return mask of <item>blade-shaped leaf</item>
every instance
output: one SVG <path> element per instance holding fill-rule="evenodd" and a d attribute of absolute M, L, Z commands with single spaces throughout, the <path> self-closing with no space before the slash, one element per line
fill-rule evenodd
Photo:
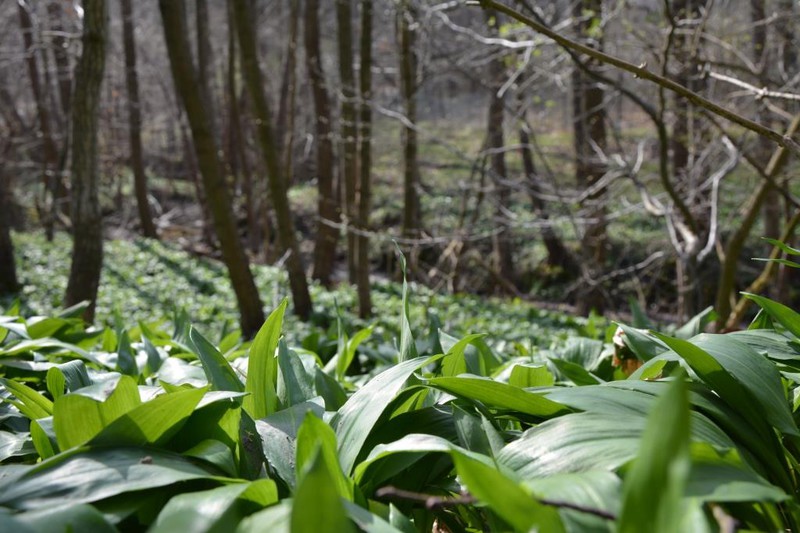
<path fill-rule="evenodd" d="M 214 346 L 194 328 L 190 328 L 189 336 L 195 348 L 209 382 L 214 390 L 224 390 L 238 392 L 243 392 L 245 388 L 236 373 L 225 358 L 221 354 L 218 349 Z"/>
<path fill-rule="evenodd" d="M 318 448 L 308 460 L 306 469 L 299 481 L 293 504 L 291 519 L 291 532 L 296 533 L 316 533 L 322 531 L 333 531 L 345 533 L 356 531 L 352 523 L 347 516 L 336 483 L 321 452 Z"/>
<path fill-rule="evenodd" d="M 248 370 L 245 391 L 251 394 L 245 400 L 244 407 L 254 419 L 263 418 L 276 411 L 278 403 L 276 388 L 277 380 L 277 371 L 276 350 L 281 331 L 283 318 L 288 302 L 285 298 L 269 316 L 254 339 L 249 351 Z"/>

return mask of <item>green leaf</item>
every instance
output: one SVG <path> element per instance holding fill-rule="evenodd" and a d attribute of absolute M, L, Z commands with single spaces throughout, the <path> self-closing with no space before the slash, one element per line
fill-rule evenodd
<path fill-rule="evenodd" d="M 527 532 L 534 528 L 540 531 L 554 532 L 555 533 L 565 531 L 557 509 L 540 504 L 518 484 L 496 469 L 472 458 L 461 454 L 454 454 L 453 458 L 459 477 L 471 493 L 478 499 L 488 504 L 489 508 L 520 532 Z"/>
<path fill-rule="evenodd" d="M 776 301 L 754 294 L 742 292 L 743 296 L 747 297 L 755 302 L 771 316 L 772 318 L 783 326 L 796 337 L 800 339 L 800 315 L 788 307 Z"/>
<path fill-rule="evenodd" d="M 783 389 L 780 373 L 774 364 L 745 344 L 727 335 L 700 334 L 690 342 L 659 335 L 657 336 L 668 345 L 689 364 L 699 377 L 715 390 L 720 397 L 750 420 L 758 420 L 765 419 L 786 435 L 800 436 Z"/>
<path fill-rule="evenodd" d="M 400 343 L 398 359 L 400 363 L 417 357 L 418 356 L 410 323 L 409 300 L 409 290 L 407 280 L 407 276 L 406 259 L 399 247 L 396 244 L 397 248 L 398 259 L 400 266 L 403 279 L 402 286 L 402 307 L 400 319 Z"/>
<path fill-rule="evenodd" d="M 190 389 L 177 392 L 162 394 L 152 400 L 137 406 L 116 419 L 105 427 L 91 442 L 98 445 L 121 446 L 128 445 L 135 446 L 154 445 L 159 446 L 168 440 L 190 416 L 205 393 L 204 389 Z"/>
<path fill-rule="evenodd" d="M 173 532 L 190 533 L 203 533 L 215 531 L 233 531 L 244 517 L 254 510 L 258 510 L 278 501 L 278 492 L 275 483 L 267 478 L 247 483 L 239 483 L 204 491 L 181 494 L 171 498 L 159 515 L 149 533 L 169 533 Z"/>
<path fill-rule="evenodd" d="M 307 373 L 300 355 L 293 351 L 289 350 L 283 338 L 279 343 L 278 354 L 278 364 L 282 379 L 279 385 L 283 384 L 283 389 L 279 391 L 279 398 L 282 400 L 284 408 L 309 400 L 315 396 L 314 384 L 311 376 Z"/>
<path fill-rule="evenodd" d="M 278 368 L 275 354 L 281 332 L 283 317 L 289 301 L 285 298 L 269 316 L 251 344 L 248 362 L 248 371 L 245 389 L 251 395 L 245 399 L 244 408 L 254 419 L 263 418 L 276 411 L 278 406 L 278 401 L 276 389 Z"/>
<path fill-rule="evenodd" d="M 390 402 L 394 399 L 410 376 L 417 370 L 440 359 L 441 355 L 428 358 L 419 358 L 406 361 L 391 367 L 373 378 L 349 398 L 335 416 L 332 422 L 337 438 L 339 449 L 339 456 L 343 471 L 348 474 L 352 471 L 362 447 L 373 427 Z"/>
<path fill-rule="evenodd" d="M 686 379 L 679 375 L 655 405 L 649 417 L 642 439 L 641 448 L 630 471 L 626 476 L 623 488 L 623 504 L 618 526 L 621 533 L 651 531 L 656 533 L 681 532 L 682 498 L 691 467 L 690 452 L 690 411 Z"/>
<path fill-rule="evenodd" d="M 135 380 L 129 376 L 121 376 L 118 380 L 94 385 L 60 397 L 55 401 L 53 409 L 53 423 L 59 447 L 63 451 L 84 444 L 92 439 L 115 420 L 138 406 L 141 402 Z"/>
<path fill-rule="evenodd" d="M 343 501 L 344 506 L 349 516 L 356 524 L 360 529 L 366 533 L 403 533 L 402 530 L 397 529 L 384 519 L 353 503 L 348 501 Z"/>
<path fill-rule="evenodd" d="M 595 385 L 601 383 L 600 379 L 593 375 L 587 370 L 584 367 L 570 361 L 554 357 L 555 358 L 548 358 L 558 370 L 562 374 L 576 385 L 578 386 Z"/>
<path fill-rule="evenodd" d="M 337 354 L 336 371 L 336 377 L 338 381 L 343 381 L 347 370 L 355 357 L 356 352 L 360 344 L 365 340 L 371 336 L 374 326 L 370 326 L 360 330 L 350 339 L 345 344 L 343 354 Z"/>
<path fill-rule="evenodd" d="M 237 533 L 292 533 L 291 527 L 292 511 L 292 499 L 285 499 L 279 503 L 268 508 L 253 514 L 246 518 L 241 522 L 236 530 Z"/>
<path fill-rule="evenodd" d="M 509 379 L 509 385 L 521 388 L 540 387 L 551 387 L 555 382 L 555 378 L 545 365 L 520 365 L 513 366 Z"/>
<path fill-rule="evenodd" d="M 321 461 L 325 462 L 325 467 L 340 497 L 350 500 L 353 500 L 353 488 L 352 481 L 344 475 L 338 460 L 336 442 L 336 436 L 332 428 L 313 413 L 309 411 L 298 431 L 296 445 L 296 477 L 300 481 L 304 471 L 314 457 L 318 453 Z"/>
<path fill-rule="evenodd" d="M 777 239 L 766 237 L 761 238 L 774 246 L 775 246 L 788 255 L 800 255 L 800 249 L 797 249 L 790 246 Z"/>
<path fill-rule="evenodd" d="M 444 377 L 427 379 L 426 384 L 457 396 L 479 401 L 489 406 L 518 412 L 534 416 L 547 418 L 568 412 L 568 408 L 549 399 L 540 394 L 527 391 L 507 384 L 476 376 L 463 375 L 459 377 Z"/>
<path fill-rule="evenodd" d="M 85 504 L 74 505 L 69 504 L 52 507 L 47 507 L 15 515 L 16 519 L 38 533 L 48 533 L 79 532 L 116 533 L 117 529 L 111 525 L 101 513 L 91 505 Z"/>
<path fill-rule="evenodd" d="M 55 399 L 65 394 L 66 380 L 62 371 L 55 367 L 53 367 L 47 370 L 46 381 L 47 389 L 51 396 Z"/>
<path fill-rule="evenodd" d="M 468 347 L 486 335 L 482 334 L 472 334 L 464 337 L 456 342 L 447 350 L 447 354 L 443 359 L 441 365 L 441 375 L 447 377 L 452 377 L 471 371 L 478 374 L 481 370 L 480 365 L 480 360 L 475 361 L 473 357 L 469 362 L 465 353 Z M 441 336 L 445 341 L 450 337 L 442 332 Z"/>
<path fill-rule="evenodd" d="M 155 488 L 193 479 L 214 478 L 208 472 L 179 455 L 157 450 L 121 447 L 110 449 L 77 449 L 63 453 L 26 470 L 10 479 L 0 479 L 0 505 L 15 509 L 34 509 L 68 503 L 72 505 L 87 502 L 95 502 L 120 494 Z"/>
<path fill-rule="evenodd" d="M 53 421 L 52 417 L 31 420 L 30 431 L 32 441 L 37 452 L 43 460 L 51 457 L 58 453 L 59 449 L 53 426 Z"/>
<path fill-rule="evenodd" d="M 221 354 L 211 343 L 196 330 L 190 327 L 189 336 L 195 348 L 209 382 L 214 390 L 224 390 L 238 392 L 243 392 L 245 388 L 236 373 L 225 358 Z"/>
<path fill-rule="evenodd" d="M 36 451 L 27 434 L 23 433 L 13 433 L 6 431 L 0 431 L 0 463 L 11 457 L 21 457 L 34 454 Z M 35 425 L 35 420 L 31 422 Z"/>
<path fill-rule="evenodd" d="M 331 473 L 321 451 L 318 447 L 307 461 L 306 469 L 299 481 L 293 504 L 291 518 L 291 532 L 296 533 L 317 533 L 323 531 L 332 531 L 345 533 L 356 532 L 345 511 L 335 479 Z"/>
<path fill-rule="evenodd" d="M 118 357 L 117 362 L 117 368 L 120 373 L 136 377 L 139 373 L 135 355 L 131 346 L 130 338 L 127 331 L 122 331 L 117 348 L 117 353 Z"/>
<path fill-rule="evenodd" d="M 20 401 L 18 402 L 7 400 L 18 408 L 22 414 L 33 420 L 50 416 L 53 414 L 53 403 L 41 394 L 33 389 L 22 383 L 12 380 L 0 378 L 0 383 Z"/>

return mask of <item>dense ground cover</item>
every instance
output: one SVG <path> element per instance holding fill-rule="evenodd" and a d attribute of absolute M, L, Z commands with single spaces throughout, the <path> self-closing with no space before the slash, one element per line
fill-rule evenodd
<path fill-rule="evenodd" d="M 754 295 L 763 310 L 749 330 L 719 336 L 700 333 L 708 314 L 667 335 L 624 325 L 613 343 L 603 327 L 539 312 L 521 303 L 508 305 L 438 297 L 412 286 L 411 300 L 403 287 L 388 283 L 378 290 L 385 300 L 374 326 L 338 319 L 332 303 L 320 303 L 319 321 L 332 320 L 327 330 L 297 325 L 280 301 L 254 341 L 244 343 L 235 332 L 223 336 L 214 320 L 193 328 L 191 313 L 204 307 L 202 290 L 187 311 L 165 322 L 134 294 L 149 285 L 140 279 L 126 292 L 124 283 L 105 295 L 102 309 L 116 314 L 107 327 L 87 329 L 72 310 L 27 319 L 13 303 L 0 317 L 0 530 L 205 531 L 637 531 L 797 530 L 800 384 L 800 314 Z M 130 244 L 112 244 L 109 264 L 146 275 Z M 158 248 L 202 281 L 204 268 L 167 248 Z M 28 255 L 37 239 L 22 236 L 20 249 Z M 27 308 L 34 309 L 36 292 L 27 291 Z M 548 325 L 549 335 L 536 333 L 537 322 Z"/>

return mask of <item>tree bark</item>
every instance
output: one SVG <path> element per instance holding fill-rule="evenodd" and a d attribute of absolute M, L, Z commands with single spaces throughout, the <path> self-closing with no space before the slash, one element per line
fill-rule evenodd
<path fill-rule="evenodd" d="M 242 245 L 239 239 L 231 208 L 231 204 L 218 155 L 216 141 L 212 131 L 212 125 L 205 108 L 200 87 L 206 81 L 198 78 L 192 63 L 186 25 L 184 0 L 159 0 L 170 64 L 176 88 L 184 105 L 194 141 L 194 149 L 199 165 L 207 201 L 220 245 L 223 260 L 226 265 L 238 303 L 242 333 L 248 337 L 254 335 L 264 322 L 263 307 Z"/>
<path fill-rule="evenodd" d="M 576 176 L 577 185 L 585 189 L 593 188 L 606 172 L 605 166 L 595 150 L 606 151 L 606 114 L 603 88 L 586 73 L 576 67 L 572 74 L 573 90 L 573 118 Z M 581 246 L 587 279 L 583 293 L 579 296 L 578 309 L 581 314 L 587 314 L 593 309 L 601 312 L 604 305 L 602 292 L 592 279 L 605 263 L 608 243 L 605 208 L 605 190 L 602 188 L 589 195 L 584 204 L 586 222 Z M 593 48 L 602 49 L 602 30 L 599 25 L 602 18 L 602 0 L 581 0 L 575 4 L 573 15 L 579 21 L 578 25 L 581 38 Z M 587 61 L 587 68 L 597 68 L 597 62 L 591 59 Z"/>
<path fill-rule="evenodd" d="M 295 0 L 289 0 L 290 7 L 289 12 L 289 27 L 283 76 L 279 96 L 279 106 L 276 126 L 278 147 L 278 153 L 281 154 L 285 175 L 291 183 L 293 175 L 292 160 L 292 148 L 294 132 L 296 93 L 296 63 L 299 20 L 299 2 Z"/>
<path fill-rule="evenodd" d="M 347 227 L 347 259 L 349 280 L 352 284 L 357 282 L 356 244 L 356 235 L 350 230 L 357 224 L 358 214 L 356 202 L 357 164 L 357 120 L 355 100 L 355 79 L 353 65 L 353 37 L 351 0 L 337 0 L 336 4 L 339 70 L 341 86 L 341 146 L 344 189 L 343 208 L 346 215 Z"/>
<path fill-rule="evenodd" d="M 36 105 L 42 139 L 43 156 L 42 161 L 42 180 L 48 195 L 42 213 L 43 223 L 48 241 L 52 240 L 54 230 L 56 205 L 58 200 L 58 159 L 58 149 L 53 134 L 51 112 L 48 102 L 48 98 L 40 78 L 38 61 L 39 53 L 33 39 L 34 29 L 28 6 L 23 2 L 18 2 L 18 8 L 28 74 L 34 99 Z"/>
<path fill-rule="evenodd" d="M 9 214 L 11 209 L 11 192 L 9 189 L 9 176 L 3 175 L 4 170 L 0 161 L 0 295 L 13 294 L 19 291 L 20 287 L 16 271 L 14 251 L 10 233 L 10 227 L 11 223 Z"/>
<path fill-rule="evenodd" d="M 150 238 L 158 238 L 149 203 L 148 196 L 147 178 L 144 167 L 141 134 L 141 109 L 136 61 L 136 47 L 134 31 L 132 0 L 122 0 L 123 31 L 124 49 L 126 72 L 126 83 L 128 96 L 129 131 L 130 151 L 130 162 L 134 179 L 134 186 L 141 229 L 143 236 Z"/>
<path fill-rule="evenodd" d="M 195 13 L 196 23 L 197 66 L 198 76 L 201 81 L 200 85 L 201 95 L 206 107 L 215 140 L 218 144 L 220 140 L 215 101 L 211 83 L 213 79 L 212 71 L 213 55 L 210 40 L 210 27 L 207 0 L 196 0 L 196 9 Z"/>
<path fill-rule="evenodd" d="M 370 106 L 372 97 L 372 25 L 373 9 L 372 0 L 361 0 L 361 23 L 359 89 L 361 100 L 359 122 L 360 157 L 359 162 L 358 221 L 358 227 L 361 231 L 356 240 L 357 256 L 357 290 L 359 305 L 359 317 L 368 318 L 372 313 L 370 282 L 369 241 L 367 233 L 370 226 L 369 219 L 371 204 L 371 143 L 372 115 Z"/>
<path fill-rule="evenodd" d="M 67 308 L 85 300 L 91 302 L 84 313 L 84 319 L 89 323 L 93 322 L 102 267 L 103 253 L 102 219 L 98 195 L 97 148 L 97 128 L 100 93 L 104 75 L 107 37 L 107 8 L 105 0 L 85 0 L 83 4 L 84 14 L 81 56 L 77 66 L 75 86 L 72 105 L 72 159 L 71 172 L 72 194 L 71 212 L 73 236 L 72 263 L 64 303 Z"/>
<path fill-rule="evenodd" d="M 261 150 L 268 175 L 268 184 L 277 221 L 278 237 L 281 248 L 289 254 L 286 263 L 293 299 L 295 313 L 304 320 L 309 319 L 312 309 L 312 304 L 305 274 L 296 240 L 293 220 L 287 195 L 287 184 L 272 130 L 271 116 L 266 96 L 263 89 L 264 83 L 258 61 L 253 17 L 246 0 L 232 0 L 236 21 L 242 70 L 253 104 Z"/>
<path fill-rule="evenodd" d="M 403 186 L 404 192 L 403 235 L 410 238 L 418 237 L 421 226 L 420 219 L 421 215 L 418 191 L 419 183 L 418 150 L 417 133 L 415 129 L 417 121 L 417 113 L 416 96 L 417 84 L 416 77 L 417 65 L 415 47 L 415 35 L 412 26 L 415 13 L 413 8 L 408 0 L 401 0 L 398 10 L 398 37 L 400 53 L 400 77 L 401 95 L 408 124 L 403 127 L 404 163 L 404 181 Z"/>
<path fill-rule="evenodd" d="M 498 275 L 516 288 L 516 279 L 511 246 L 511 229 L 504 211 L 510 207 L 511 195 L 506 182 L 508 178 L 506 166 L 504 134 L 505 105 L 504 98 L 500 93 L 506 80 L 504 57 L 503 53 L 496 53 L 488 65 L 490 100 L 487 118 L 487 146 L 490 153 L 489 157 L 492 182 L 497 203 L 494 224 L 499 230 L 493 237 L 494 268 Z M 498 13 L 493 10 L 485 10 L 490 36 L 499 37 L 500 18 Z"/>
<path fill-rule="evenodd" d="M 326 286 L 330 286 L 332 270 L 335 262 L 336 248 L 338 241 L 338 230 L 330 224 L 339 223 L 340 213 L 335 193 L 334 164 L 334 156 L 332 138 L 332 124 L 331 107 L 325 81 L 325 77 L 322 65 L 319 35 L 318 0 L 306 0 L 304 15 L 304 40 L 306 55 L 306 65 L 313 95 L 317 152 L 316 164 L 318 195 L 318 220 L 314 254 L 313 278 Z"/>

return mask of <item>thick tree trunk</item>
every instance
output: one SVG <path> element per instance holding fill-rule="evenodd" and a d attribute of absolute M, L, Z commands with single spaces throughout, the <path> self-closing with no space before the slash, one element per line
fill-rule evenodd
<path fill-rule="evenodd" d="M 64 303 L 68 307 L 85 300 L 91 302 L 84 313 L 86 322 L 93 322 L 101 273 L 103 253 L 102 219 L 98 195 L 97 151 L 97 128 L 100 93 L 104 75 L 107 35 L 107 8 L 105 0 L 85 0 L 83 4 L 84 12 L 84 24 L 81 56 L 77 66 L 75 87 L 72 105 L 72 163 L 71 167 L 72 195 L 71 211 L 73 236 L 72 263 Z"/>
<path fill-rule="evenodd" d="M 56 205 L 58 200 L 59 162 L 58 149 L 53 134 L 53 127 L 48 95 L 44 93 L 48 85 L 42 83 L 40 78 L 38 60 L 40 56 L 39 48 L 35 44 L 33 38 L 34 29 L 28 6 L 23 2 L 18 2 L 18 8 L 28 74 L 37 111 L 42 140 L 42 178 L 48 198 L 46 198 L 42 213 L 42 221 L 48 240 L 52 240 L 54 230 Z"/>
<path fill-rule="evenodd" d="M 20 285 L 17 277 L 13 245 L 10 234 L 10 228 L 11 192 L 9 189 L 9 177 L 4 175 L 4 170 L 0 161 L 0 295 L 13 294 L 19 290 Z"/>
<path fill-rule="evenodd" d="M 356 240 L 357 256 L 357 289 L 359 305 L 359 317 L 368 318 L 372 312 L 370 284 L 369 240 L 367 234 L 369 227 L 369 216 L 371 204 L 371 141 L 372 115 L 370 106 L 372 97 L 372 23 L 373 11 L 372 0 L 361 0 L 361 23 L 359 89 L 361 100 L 359 122 L 360 157 L 359 164 L 358 227 L 361 231 Z"/>
<path fill-rule="evenodd" d="M 404 194 L 403 235 L 410 238 L 414 238 L 419 236 L 421 225 L 420 203 L 418 194 L 419 180 L 417 133 L 415 129 L 417 120 L 416 92 L 417 88 L 416 74 L 417 68 L 415 45 L 415 35 L 412 26 L 414 15 L 414 11 L 408 0 L 402 0 L 398 8 L 397 20 L 400 58 L 400 77 L 401 95 L 408 124 L 403 127 Z"/>
<path fill-rule="evenodd" d="M 134 179 L 134 186 L 141 229 L 143 236 L 151 238 L 157 238 L 157 233 L 149 205 L 147 179 L 144 166 L 141 136 L 141 110 L 136 62 L 136 49 L 134 32 L 132 0 L 122 0 L 123 32 L 126 72 L 126 81 L 128 96 L 128 101 L 130 153 L 130 162 Z"/>
<path fill-rule="evenodd" d="M 306 0 L 304 15 L 304 40 L 308 75 L 313 95 L 317 152 L 316 164 L 318 195 L 318 220 L 314 254 L 313 278 L 328 287 L 331 282 L 331 275 L 334 264 L 338 239 L 338 230 L 331 224 L 337 224 L 341 218 L 335 193 L 334 164 L 331 106 L 327 91 L 322 63 L 319 35 L 318 0 Z"/>
<path fill-rule="evenodd" d="M 344 187 L 343 210 L 346 214 L 347 226 L 347 259 L 349 279 L 350 283 L 357 283 L 356 242 L 356 235 L 350 230 L 357 224 L 358 214 L 356 202 L 357 162 L 357 120 L 355 98 L 355 79 L 353 65 L 353 37 L 351 0 L 337 0 L 336 4 L 339 70 L 341 86 L 341 123 L 340 127 L 341 141 L 342 166 Z"/>
<path fill-rule="evenodd" d="M 493 267 L 499 277 L 516 287 L 516 279 L 511 246 L 511 229 L 504 211 L 510 208 L 511 193 L 506 183 L 508 178 L 506 167 L 504 133 L 505 105 L 504 99 L 500 92 L 506 80 L 504 56 L 497 52 L 488 65 L 490 100 L 487 118 L 487 135 L 491 176 L 497 204 L 494 223 L 499 230 L 493 238 Z M 500 15 L 492 10 L 486 10 L 490 35 L 499 37 Z"/>
<path fill-rule="evenodd" d="M 207 0 L 196 0 L 196 8 L 195 13 L 196 23 L 197 67 L 198 77 L 201 81 L 200 85 L 201 95 L 207 110 L 215 140 L 218 144 L 220 139 L 214 95 L 211 83 L 213 79 L 212 73 L 213 57 L 210 39 L 210 25 Z"/>
<path fill-rule="evenodd" d="M 186 25 L 186 20 L 183 0 L 158 0 L 163 21 L 170 64 L 176 88 L 184 105 L 194 141 L 194 149 L 199 165 L 208 204 L 221 249 L 223 261 L 226 265 L 238 303 L 242 333 L 248 337 L 254 335 L 264 322 L 263 307 L 242 245 L 239 239 L 232 213 L 228 189 L 225 182 L 210 121 L 205 109 L 200 86 L 206 81 L 198 78 L 192 64 Z"/>
<path fill-rule="evenodd" d="M 604 92 L 601 86 L 577 66 L 573 72 L 573 119 L 576 173 L 576 184 L 585 190 L 594 187 L 607 171 L 596 150 L 606 151 L 606 112 L 604 102 Z M 588 197 L 583 206 L 586 220 L 581 246 L 587 278 L 584 291 L 579 296 L 578 309 L 581 314 L 587 314 L 593 309 L 601 312 L 604 305 L 601 288 L 593 282 L 605 263 L 608 243 L 605 208 L 605 189 L 601 188 Z M 602 0 L 582 0 L 574 6 L 573 15 L 580 21 L 578 26 L 582 38 L 592 47 L 602 48 L 602 34 L 595 34 L 602 19 Z M 590 60 L 586 62 L 589 68 L 597 67 L 596 62 Z"/>
<path fill-rule="evenodd" d="M 52 39 L 53 51 L 56 65 L 59 94 L 60 106 L 63 118 L 63 123 L 66 129 L 68 122 L 71 99 L 72 83 L 71 75 L 72 70 L 67 48 L 68 44 L 65 30 L 62 24 L 63 7 L 59 1 L 51 0 L 47 7 L 50 24 L 53 34 Z"/>
<path fill-rule="evenodd" d="M 264 162 L 268 175 L 268 184 L 277 221 L 278 237 L 281 248 L 289 254 L 286 263 L 293 299 L 295 313 L 306 321 L 313 310 L 307 282 L 295 235 L 294 225 L 287 195 L 287 181 L 283 175 L 283 169 L 274 139 L 270 112 L 266 96 L 263 89 L 264 85 L 261 71 L 258 63 L 254 22 L 247 0 L 232 0 L 238 35 L 243 76 L 253 103 L 255 117 L 257 121 L 257 130 Z"/>

